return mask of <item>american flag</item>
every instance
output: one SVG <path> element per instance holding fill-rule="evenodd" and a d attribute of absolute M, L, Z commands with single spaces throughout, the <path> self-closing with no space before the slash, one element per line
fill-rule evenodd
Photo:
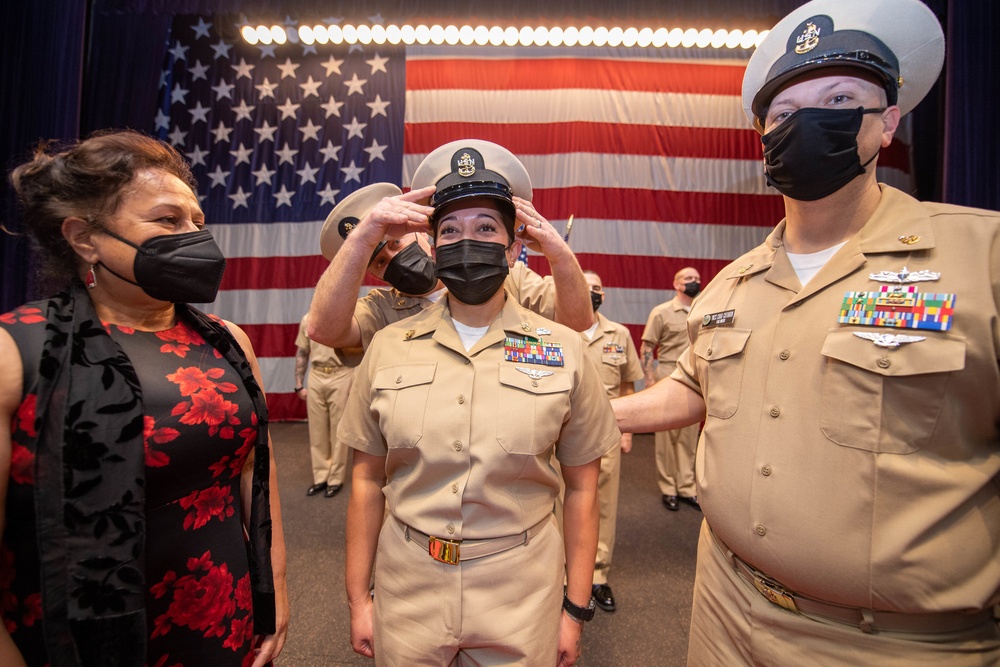
<path fill-rule="evenodd" d="M 683 266 L 695 266 L 706 282 L 731 260 L 760 242 L 783 215 L 782 200 L 763 183 L 759 137 L 743 116 L 739 94 L 748 52 L 639 48 L 585 48 L 276 44 L 249 46 L 239 37 L 236 17 L 177 16 L 163 74 L 156 132 L 190 158 L 209 225 L 229 262 L 218 299 L 204 308 L 243 327 L 256 346 L 274 419 L 303 417 L 305 406 L 293 396 L 295 333 L 326 263 L 319 251 L 319 229 L 335 203 L 363 185 L 388 180 L 406 189 L 417 165 L 434 147 L 459 138 L 479 138 L 505 145 L 524 162 L 533 181 L 535 208 L 560 230 L 574 216 L 570 243 L 584 268 L 599 272 L 607 291 L 602 314 L 629 327 L 637 341 L 651 308 L 673 297 L 673 274 Z M 880 180 L 910 191 L 909 127 L 880 158 Z M 544 256 L 529 254 L 528 265 L 543 274 L 550 272 Z"/>

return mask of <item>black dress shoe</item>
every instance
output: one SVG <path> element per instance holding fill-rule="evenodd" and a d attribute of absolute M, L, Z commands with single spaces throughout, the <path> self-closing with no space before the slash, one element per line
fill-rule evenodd
<path fill-rule="evenodd" d="M 324 496 L 327 498 L 330 498 L 336 495 L 341 489 L 342 485 L 338 484 L 336 485 L 329 485 L 324 492 Z"/>
<path fill-rule="evenodd" d="M 679 511 L 678 497 L 673 495 L 662 495 L 663 503 L 669 511 Z"/>
<path fill-rule="evenodd" d="M 700 511 L 701 510 L 700 505 L 698 501 L 697 496 L 688 497 L 680 496 L 679 500 L 684 502 L 690 505 L 694 508 Z"/>
<path fill-rule="evenodd" d="M 306 496 L 312 496 L 324 491 L 328 488 L 328 484 L 325 481 L 320 483 L 314 484 L 309 487 L 306 492 Z"/>
<path fill-rule="evenodd" d="M 610 587 L 606 584 L 593 586 L 592 593 L 598 607 L 607 612 L 614 612 L 616 609 L 616 604 Z"/>

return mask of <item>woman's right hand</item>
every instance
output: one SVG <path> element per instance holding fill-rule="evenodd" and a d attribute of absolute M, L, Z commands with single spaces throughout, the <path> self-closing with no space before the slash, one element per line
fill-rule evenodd
<path fill-rule="evenodd" d="M 373 602 L 371 595 L 366 595 L 362 599 L 350 603 L 350 635 L 352 648 L 354 652 L 370 658 L 374 658 L 373 617 L 374 613 Z"/>

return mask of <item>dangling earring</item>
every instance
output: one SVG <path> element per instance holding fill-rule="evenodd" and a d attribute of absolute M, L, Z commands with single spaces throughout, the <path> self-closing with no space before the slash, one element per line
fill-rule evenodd
<path fill-rule="evenodd" d="M 85 284 L 88 289 L 92 289 L 97 286 L 97 281 L 95 271 L 95 265 L 91 264 L 88 270 L 85 275 Z"/>

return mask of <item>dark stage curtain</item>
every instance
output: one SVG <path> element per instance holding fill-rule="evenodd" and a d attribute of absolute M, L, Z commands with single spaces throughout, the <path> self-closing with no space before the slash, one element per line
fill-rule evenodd
<path fill-rule="evenodd" d="M 945 63 L 946 79 L 946 117 L 943 167 L 944 201 L 1000 211 L 1000 122 L 996 119 L 1000 104 L 1000 48 L 995 32 L 1000 23 L 1000 3 L 950 0 L 946 36 L 949 47 Z"/>
<path fill-rule="evenodd" d="M 86 27 L 86 0 L 63 0 L 8 3 L 3 13 L 5 37 L 0 43 L 0 135 L 0 157 L 3 161 L 4 175 L 2 185 L 4 226 L 15 233 L 20 231 L 19 216 L 7 176 L 10 169 L 26 159 L 40 139 L 74 140 L 79 134 L 81 78 Z M 26 239 L 0 232 L 0 257 L 3 265 L 1 313 L 26 301 L 34 282 L 31 272 L 32 264 Z"/>

